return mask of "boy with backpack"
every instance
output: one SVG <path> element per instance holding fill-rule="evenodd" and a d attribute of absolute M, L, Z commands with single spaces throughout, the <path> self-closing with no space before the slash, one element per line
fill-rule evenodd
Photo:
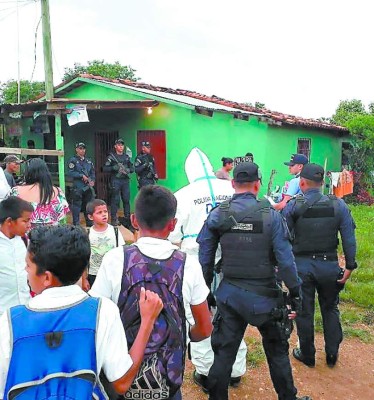
<path fill-rule="evenodd" d="M 149 185 L 140 189 L 135 202 L 135 213 L 131 217 L 132 226 L 139 231 L 139 239 L 133 245 L 111 250 L 105 255 L 96 280 L 90 292 L 94 295 L 108 297 L 118 304 L 122 321 L 124 325 L 128 342 L 130 346 L 138 330 L 139 322 L 139 309 L 133 301 L 142 286 L 159 294 L 164 304 L 164 308 L 157 320 L 146 350 L 144 359 L 138 374 L 125 399 L 142 399 L 151 398 L 181 400 L 180 387 L 183 381 L 187 332 L 186 327 L 185 307 L 189 304 L 196 324 L 189 326 L 188 334 L 191 341 L 200 341 L 210 336 L 212 329 L 211 319 L 206 300 L 209 291 L 204 280 L 200 264 L 194 259 L 182 252 L 167 239 L 176 224 L 175 218 L 177 202 L 175 196 L 165 187 Z"/>
<path fill-rule="evenodd" d="M 29 287 L 27 283 L 27 275 L 25 269 L 25 264 L 26 246 L 24 240 L 24 236 L 31 226 L 30 220 L 31 214 L 34 210 L 32 205 L 28 202 L 17 197 L 10 197 L 0 202 L 0 302 L 0 316 L 9 308 L 21 304 L 27 304 L 31 297 Z"/>
<path fill-rule="evenodd" d="M 30 286 L 37 296 L 31 299 L 27 307 L 23 306 L 12 307 L 0 320 L 0 398 L 21 400 L 40 399 L 48 400 L 57 399 L 85 400 L 92 399 L 108 399 L 102 390 L 98 376 L 102 368 L 117 393 L 125 393 L 130 386 L 142 361 L 146 344 L 153 329 L 154 323 L 163 305 L 158 295 L 143 289 L 135 301 L 140 311 L 140 330 L 129 352 L 127 347 L 126 336 L 122 326 L 117 307 L 110 300 L 90 297 L 76 284 L 87 266 L 90 254 L 90 244 L 86 233 L 80 226 L 64 226 L 40 226 L 30 232 L 29 243 L 26 259 L 26 269 Z"/>
<path fill-rule="evenodd" d="M 108 211 L 107 204 L 102 199 L 95 199 L 87 204 L 86 211 L 89 220 L 93 221 L 93 226 L 87 229 L 91 246 L 91 252 L 89 270 L 88 280 L 91 286 L 92 286 L 95 280 L 103 258 L 106 253 L 113 248 L 124 245 L 123 235 L 119 231 L 117 226 L 108 225 Z"/>

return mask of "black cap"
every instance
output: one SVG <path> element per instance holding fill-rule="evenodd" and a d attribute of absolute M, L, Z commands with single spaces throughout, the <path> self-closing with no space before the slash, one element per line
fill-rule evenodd
<path fill-rule="evenodd" d="M 324 178 L 324 171 L 323 167 L 317 164 L 313 163 L 309 163 L 304 165 L 303 169 L 301 170 L 300 177 L 316 182 L 322 182 Z"/>
<path fill-rule="evenodd" d="M 125 143 L 123 139 L 121 138 L 119 138 L 115 140 L 115 144 L 120 144 L 124 145 Z"/>
<path fill-rule="evenodd" d="M 261 180 L 261 173 L 257 164 L 249 162 L 242 162 L 237 165 L 234 169 L 233 173 L 234 181 L 239 182 L 252 182 L 256 181 Z"/>
<path fill-rule="evenodd" d="M 308 163 L 308 159 L 305 155 L 301 154 L 292 154 L 291 158 L 289 162 L 284 162 L 284 164 L 288 166 L 292 166 L 296 164 L 302 164 L 304 165 Z"/>
<path fill-rule="evenodd" d="M 151 145 L 149 141 L 143 141 L 142 140 L 141 145 L 147 147 L 151 147 Z"/>
<path fill-rule="evenodd" d="M 82 142 L 76 142 L 75 147 L 76 148 L 80 148 L 78 147 L 85 148 L 86 148 L 86 144 Z"/>

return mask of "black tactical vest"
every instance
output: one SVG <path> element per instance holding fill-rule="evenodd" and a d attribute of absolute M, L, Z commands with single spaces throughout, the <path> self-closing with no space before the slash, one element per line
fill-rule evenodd
<path fill-rule="evenodd" d="M 259 208 L 256 203 L 247 208 L 248 212 L 245 217 L 240 219 L 237 224 L 233 226 L 222 235 L 220 240 L 222 251 L 222 271 L 225 278 L 252 280 L 257 279 L 261 279 L 274 278 L 274 271 L 275 259 L 272 251 L 271 232 L 271 213 L 269 207 Z M 228 213 L 235 218 L 235 213 Z"/>
<path fill-rule="evenodd" d="M 293 251 L 295 255 L 330 254 L 336 254 L 338 243 L 338 227 L 339 223 L 334 206 L 336 200 L 336 196 L 322 196 L 320 200 L 315 203 L 310 207 L 305 209 L 305 198 L 297 198 L 296 202 L 294 231 L 295 237 L 293 244 Z"/>

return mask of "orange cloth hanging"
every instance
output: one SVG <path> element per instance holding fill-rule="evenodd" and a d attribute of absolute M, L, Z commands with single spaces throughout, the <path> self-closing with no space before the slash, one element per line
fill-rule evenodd
<path fill-rule="evenodd" d="M 338 185 L 335 187 L 333 187 L 333 193 L 336 197 L 341 198 L 346 195 L 353 193 L 353 175 L 351 171 L 347 171 L 346 169 L 342 169 L 344 170 L 340 173 L 339 178 Z"/>

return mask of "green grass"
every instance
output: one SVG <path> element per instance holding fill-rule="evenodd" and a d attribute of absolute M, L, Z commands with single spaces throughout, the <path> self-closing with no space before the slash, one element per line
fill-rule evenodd
<path fill-rule="evenodd" d="M 363 307 L 348 303 L 340 305 L 341 318 L 344 337 L 355 337 L 366 343 L 373 342 L 374 340 L 374 312 Z M 321 333 L 323 332 L 322 319 L 318 303 L 316 301 L 315 326 L 315 331 Z"/>
<path fill-rule="evenodd" d="M 374 206 L 349 206 L 356 224 L 357 256 L 358 269 L 353 272 L 340 295 L 340 307 L 343 330 L 345 337 L 356 337 L 365 342 L 374 342 Z M 315 320 L 315 330 L 322 333 L 322 319 L 317 301 L 316 307 Z M 342 254 L 341 246 L 339 250 Z"/>
<path fill-rule="evenodd" d="M 266 359 L 261 340 L 256 338 L 250 337 L 245 337 L 244 339 L 248 349 L 246 360 L 246 363 L 247 367 L 252 369 L 257 367 L 265 361 Z"/>
<path fill-rule="evenodd" d="M 374 206 L 350 206 L 351 211 L 356 224 L 357 256 L 357 261 L 359 268 L 353 272 L 350 278 L 340 296 L 342 302 L 347 302 L 374 310 L 374 232 Z"/>

